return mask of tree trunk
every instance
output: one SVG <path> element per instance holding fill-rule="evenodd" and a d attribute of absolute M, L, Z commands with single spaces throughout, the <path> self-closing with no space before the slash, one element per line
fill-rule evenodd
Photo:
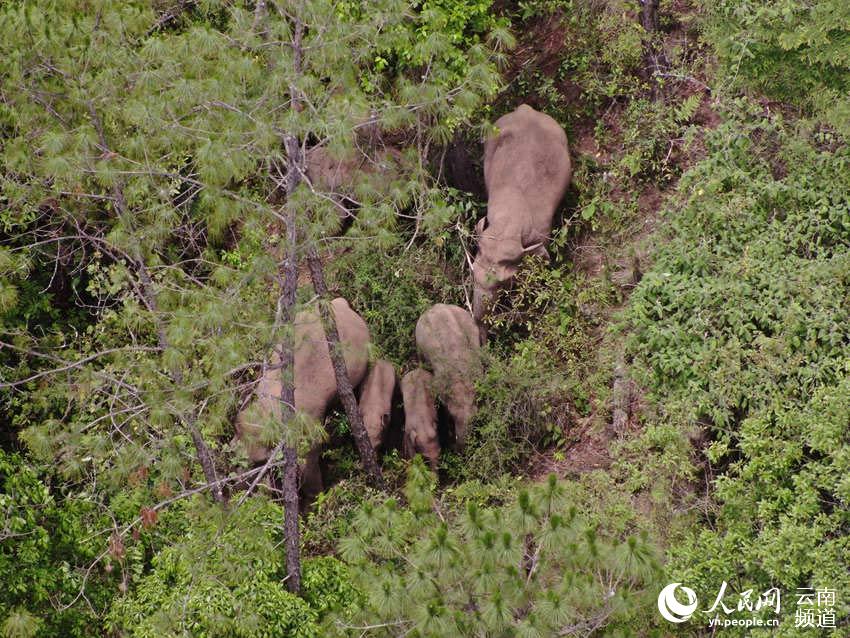
<path fill-rule="evenodd" d="M 298 461 L 296 449 L 286 445 L 283 450 L 284 524 L 287 577 L 286 582 L 287 588 L 291 593 L 300 594 L 301 587 L 300 560 L 300 534 L 298 482 Z"/>
<path fill-rule="evenodd" d="M 374 487 L 383 490 L 385 486 L 381 470 L 364 424 L 361 412 L 353 390 L 341 348 L 340 341 L 335 319 L 329 303 L 327 287 L 324 278 L 322 265 L 315 248 L 310 246 L 307 253 L 307 260 L 314 289 L 320 299 L 319 306 L 321 319 L 328 343 L 329 351 L 334 370 L 339 395 L 348 418 L 352 433 L 364 467 Z"/>
<path fill-rule="evenodd" d="M 290 201 L 290 197 L 300 183 L 303 159 L 298 141 L 293 135 L 287 135 L 284 139 L 287 161 L 285 188 L 287 199 L 285 206 L 286 239 L 284 248 L 283 275 L 279 280 L 280 286 L 279 311 L 282 323 L 286 328 L 280 347 L 281 379 L 281 394 L 280 398 L 281 418 L 285 427 L 294 415 L 294 338 L 293 325 L 297 286 L 297 227 L 296 212 Z M 296 449 L 288 445 L 283 445 L 283 458 L 284 525 L 287 577 L 286 582 L 289 592 L 300 594 L 300 552 L 298 462 Z"/>
<path fill-rule="evenodd" d="M 224 493 L 216 475 L 214 461 L 211 453 L 201 433 L 198 429 L 193 416 L 191 420 L 187 421 L 187 425 L 206 481 L 209 486 L 214 499 L 217 503 L 225 503 L 225 498 Z"/>
<path fill-rule="evenodd" d="M 670 65 L 662 48 L 658 46 L 657 35 L 659 28 L 659 19 L 658 12 L 660 0 L 639 0 L 641 9 L 640 22 L 645 31 L 643 47 L 644 67 L 649 79 L 653 100 L 658 97 L 660 87 L 657 74 Z"/>
<path fill-rule="evenodd" d="M 641 10 L 641 23 L 644 29 L 649 33 L 653 33 L 659 30 L 658 11 L 660 0 L 640 0 Z"/>
<path fill-rule="evenodd" d="M 286 583 L 289 592 L 300 594 L 300 553 L 298 461 L 296 449 L 290 445 L 284 445 L 282 449 L 284 465 L 283 473 L 284 529 L 287 576 Z M 280 345 L 281 375 L 281 394 L 279 398 L 283 425 L 287 426 L 294 416 L 294 341 L 291 329 L 297 284 L 297 271 L 294 257 L 295 247 L 293 242 L 287 248 L 287 256 L 282 284 L 283 321 L 290 329 L 285 330 L 285 336 Z M 294 215 L 290 212 L 287 225 L 291 227 Z"/>

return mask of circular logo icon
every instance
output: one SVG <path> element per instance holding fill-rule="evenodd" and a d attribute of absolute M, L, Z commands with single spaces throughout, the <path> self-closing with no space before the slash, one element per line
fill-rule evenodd
<path fill-rule="evenodd" d="M 659 594 L 658 599 L 658 609 L 663 618 L 672 623 L 681 623 L 687 621 L 693 614 L 696 610 L 698 605 L 696 593 L 693 590 L 678 583 L 672 583 L 663 588 Z M 676 599 L 675 592 L 680 588 L 687 598 L 687 603 L 683 604 Z"/>

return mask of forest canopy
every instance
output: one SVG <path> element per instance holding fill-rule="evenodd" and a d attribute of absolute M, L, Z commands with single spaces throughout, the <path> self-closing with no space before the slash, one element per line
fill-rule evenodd
<path fill-rule="evenodd" d="M 728 584 L 726 619 L 777 620 L 777 626 L 721 628 L 731 636 L 846 636 L 850 626 L 850 62 L 850 11 L 843 0 L 748 2 L 387 0 L 365 3 L 312 0 L 13 0 L 0 5 L 0 635 L 6 638 L 212 636 L 713 636 L 704 608 Z M 360 387 L 346 380 L 345 333 L 332 299 L 342 296 L 369 330 L 368 369 L 384 361 L 401 389 L 412 371 L 440 372 L 421 347 L 416 321 L 440 303 L 473 314 L 477 291 L 474 264 L 489 217 L 484 141 L 501 134 L 494 122 L 523 104 L 549 117 L 567 135 L 571 178 L 542 249 L 529 248 L 481 321 L 480 374 L 467 380 L 475 407 L 465 446 L 456 444 L 451 403 L 434 384 L 437 460 L 410 453 L 400 390 L 394 393 L 382 445 L 370 445 Z M 324 330 L 338 400 L 317 418 L 299 407 L 296 352 L 305 316 Z M 658 593 L 671 582 L 698 593 L 700 610 L 675 626 L 658 614 Z M 801 587 L 835 594 L 812 626 L 803 625 L 793 594 Z M 782 609 L 737 606 L 739 593 L 782 590 Z M 250 412 L 270 369 L 279 373 L 274 410 Z M 306 498 L 303 490 L 312 454 L 325 489 Z M 259 422 L 253 445 L 239 428 L 249 416 Z"/>

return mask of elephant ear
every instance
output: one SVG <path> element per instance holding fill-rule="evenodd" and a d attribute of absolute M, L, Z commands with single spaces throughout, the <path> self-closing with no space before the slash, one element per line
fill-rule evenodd
<path fill-rule="evenodd" d="M 547 260 L 550 258 L 549 254 L 542 241 L 537 243 L 524 247 L 523 248 L 523 255 L 535 255 L 540 256 Z"/>

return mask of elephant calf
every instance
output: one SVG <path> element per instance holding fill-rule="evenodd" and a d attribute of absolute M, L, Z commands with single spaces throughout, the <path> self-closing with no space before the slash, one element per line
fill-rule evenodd
<path fill-rule="evenodd" d="M 376 450 L 384 444 L 388 429 L 391 421 L 393 406 L 393 399 L 396 387 L 396 373 L 393 364 L 384 360 L 377 360 L 373 364 L 362 384 L 359 405 L 363 419 L 372 447 Z"/>
<path fill-rule="evenodd" d="M 436 470 L 440 451 L 438 432 L 437 413 L 435 399 L 431 389 L 433 382 L 433 375 L 423 369 L 416 369 L 403 376 L 401 383 L 405 414 L 405 426 L 402 450 L 403 455 L 407 458 L 411 458 L 418 453 L 422 454 L 429 463 L 432 469 Z"/>
<path fill-rule="evenodd" d="M 307 310 L 298 313 L 294 321 L 295 365 L 295 409 L 320 422 L 324 420 L 326 412 L 337 395 L 337 384 L 321 319 L 316 311 Z M 261 378 L 255 392 L 255 404 L 238 415 L 236 423 L 237 436 L 247 444 L 249 460 L 254 463 L 263 463 L 269 458 L 270 450 L 257 440 L 261 426 L 259 422 L 271 416 L 278 419 L 281 415 L 279 401 L 281 386 L 280 358 L 276 352 L 270 365 Z M 353 387 L 357 387 L 366 373 L 370 333 L 364 321 L 343 298 L 336 298 L 331 303 L 336 322 L 348 375 Z M 308 503 L 323 489 L 319 460 L 320 445 L 315 445 L 308 454 L 302 476 L 302 495 Z"/>
<path fill-rule="evenodd" d="M 473 314 L 479 324 L 489 311 L 496 291 L 511 281 L 525 255 L 536 254 L 546 257 L 554 215 L 571 180 L 571 165 L 566 134 L 554 119 L 523 104 L 514 111 L 499 118 L 495 123 L 499 133 L 485 141 L 484 158 L 484 172 L 488 198 L 487 215 L 476 224 L 478 239 L 478 252 L 473 264 L 474 289 L 473 294 Z"/>
<path fill-rule="evenodd" d="M 469 312 L 457 306 L 442 304 L 436 304 L 421 315 L 415 329 L 417 348 L 434 372 L 434 391 L 443 403 L 454 423 L 455 447 L 461 450 L 465 444 L 469 422 L 476 412 L 475 401 L 475 383 L 483 374 L 481 359 L 478 327 Z"/>

